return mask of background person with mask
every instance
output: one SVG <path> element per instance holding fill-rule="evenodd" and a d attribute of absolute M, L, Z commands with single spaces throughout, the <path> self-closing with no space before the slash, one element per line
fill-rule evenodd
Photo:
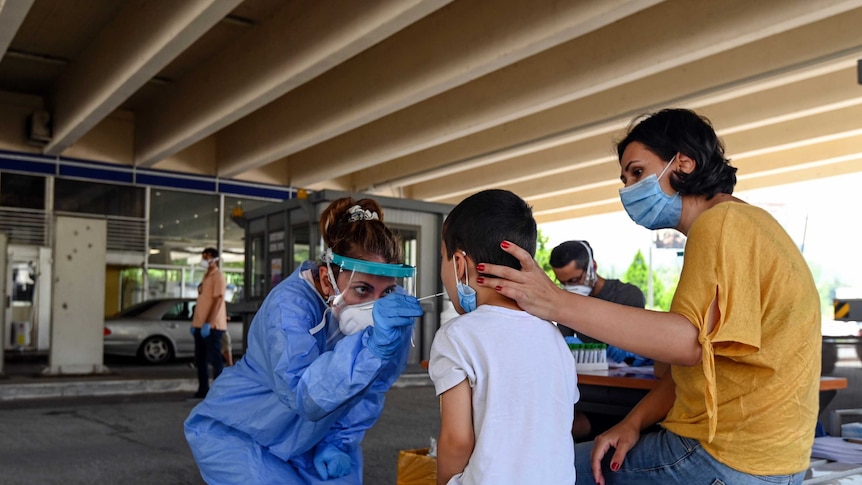
<path fill-rule="evenodd" d="M 185 422 L 185 435 L 206 483 L 303 484 L 328 483 L 361 484 L 363 459 L 360 445 L 366 431 L 378 418 L 383 409 L 384 395 L 405 368 L 415 319 L 423 314 L 418 300 L 396 285 L 397 278 L 413 276 L 414 269 L 403 264 L 403 248 L 396 236 L 383 223 L 383 212 L 375 200 L 343 198 L 333 201 L 320 216 L 320 232 L 327 248 L 321 263 L 306 261 L 269 293 L 252 321 L 248 336 L 248 350 L 240 360 L 222 373 L 205 400 L 196 406 Z"/>
<path fill-rule="evenodd" d="M 617 146 L 622 183 L 621 202 L 633 221 L 649 229 L 673 228 L 687 236 L 683 267 L 669 312 L 649 311 L 571 294 L 557 287 L 526 251 L 505 240 L 500 248 L 517 257 L 523 269 L 479 263 L 479 270 L 494 275 L 476 281 L 514 299 L 526 311 L 670 365 L 657 384 L 620 423 L 590 442 L 576 445 L 577 484 L 663 484 L 728 483 L 738 485 L 773 483 L 801 484 L 809 465 L 819 405 L 821 333 L 820 299 L 812 274 L 796 243 L 768 212 L 732 196 L 737 172 L 725 156 L 724 147 L 708 120 L 687 109 L 668 109 L 637 119 Z M 646 427 L 661 422 L 661 431 L 641 433 Z"/>
<path fill-rule="evenodd" d="M 198 295 L 194 311 L 191 332 L 194 338 L 194 360 L 197 371 L 199 386 L 194 398 L 204 398 L 209 390 L 209 363 L 213 368 L 213 379 L 218 378 L 223 369 L 223 362 L 221 348 L 222 335 L 227 332 L 227 320 L 225 296 L 226 290 L 226 281 L 218 266 L 218 252 L 215 248 L 209 247 L 202 250 L 200 265 L 206 272 L 201 283 L 198 288 Z"/>
<path fill-rule="evenodd" d="M 556 277 L 565 290 L 574 293 L 635 307 L 644 308 L 645 300 L 643 293 L 637 286 L 614 279 L 606 279 L 597 274 L 597 264 L 595 260 L 593 251 L 588 241 L 574 240 L 561 243 L 551 251 L 549 262 Z M 581 340 L 588 343 L 600 341 L 586 335 L 578 335 Z M 573 335 L 574 331 L 565 327 L 560 327 L 564 335 Z"/>
<path fill-rule="evenodd" d="M 614 279 L 606 279 L 597 274 L 597 265 L 590 245 L 587 241 L 574 240 L 561 243 L 551 251 L 549 262 L 557 279 L 566 291 L 634 307 L 645 308 L 645 299 L 643 293 L 637 286 Z M 619 421 L 617 416 L 598 413 L 588 413 L 576 411 L 572 429 L 573 437 L 578 440 L 589 439 L 608 429 Z M 625 363 L 631 366 L 645 366 L 654 364 L 652 360 L 610 345 L 607 350 L 607 357 L 617 363 Z M 577 339 L 586 343 L 606 343 L 587 335 L 578 333 Z M 574 329 L 558 324 L 559 331 L 567 338 L 575 335 Z"/>
<path fill-rule="evenodd" d="M 591 247 L 587 241 L 574 240 L 562 243 L 552 250 L 549 262 L 557 279 L 566 291 L 607 301 L 640 308 L 645 308 L 645 299 L 642 291 L 637 286 L 614 279 L 607 280 L 597 274 L 597 265 Z M 607 357 L 616 362 L 636 366 L 653 365 L 651 360 L 609 345 Z M 606 343 L 580 332 L 576 337 L 584 343 Z M 558 326 L 563 336 L 574 336 L 575 331 L 563 325 Z"/>

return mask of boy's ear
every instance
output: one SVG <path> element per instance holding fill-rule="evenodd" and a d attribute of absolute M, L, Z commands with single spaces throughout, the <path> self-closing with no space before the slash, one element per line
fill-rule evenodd
<path fill-rule="evenodd" d="M 453 255 L 453 259 L 455 262 L 455 268 L 457 277 L 461 281 L 465 280 L 469 265 L 466 254 L 463 250 L 456 250 Z"/>

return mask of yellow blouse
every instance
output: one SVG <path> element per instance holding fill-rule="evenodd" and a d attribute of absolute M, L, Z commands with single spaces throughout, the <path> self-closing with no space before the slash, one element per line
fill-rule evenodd
<path fill-rule="evenodd" d="M 810 270 L 796 245 L 774 218 L 762 209 L 744 203 L 726 202 L 707 210 L 694 222 L 687 239 L 683 269 L 670 311 L 684 316 L 699 329 L 699 341 L 703 348 L 702 367 L 671 366 L 677 397 L 662 426 L 676 434 L 699 440 L 706 451 L 719 461 L 742 472 L 760 475 L 792 474 L 808 468 L 818 412 L 821 340 L 820 300 Z M 707 328 L 708 309 L 717 297 L 720 315 L 711 333 Z"/>

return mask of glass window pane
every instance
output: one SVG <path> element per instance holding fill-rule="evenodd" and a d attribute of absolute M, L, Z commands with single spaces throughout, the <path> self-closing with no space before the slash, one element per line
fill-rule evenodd
<path fill-rule="evenodd" d="M 267 200 L 242 198 L 225 196 L 224 201 L 225 208 L 222 258 L 222 269 L 225 276 L 227 285 L 226 296 L 226 302 L 240 302 L 246 299 L 244 284 L 245 248 L 246 220 L 244 216 L 247 212 L 279 202 Z"/>
<path fill-rule="evenodd" d="M 145 198 L 145 189 L 140 187 L 121 185 L 115 185 L 67 179 L 57 178 L 54 185 L 54 209 L 59 211 L 139 218 L 143 218 L 145 214 L 144 206 Z"/>
<path fill-rule="evenodd" d="M 177 302 L 169 308 L 166 312 L 162 317 L 162 320 L 180 320 L 185 319 L 185 302 Z"/>
<path fill-rule="evenodd" d="M 3 172 L 0 176 L 0 206 L 41 210 L 45 210 L 45 188 L 46 178 L 41 176 L 27 175 Z"/>
<path fill-rule="evenodd" d="M 121 291 L 121 297 L 120 308 L 125 309 L 144 300 L 145 296 L 145 292 L 143 286 L 143 268 L 126 268 L 120 271 Z"/>
<path fill-rule="evenodd" d="M 225 206 L 224 223 L 223 246 L 226 252 L 244 252 L 245 226 L 245 222 L 244 213 L 279 202 L 259 199 L 251 199 L 225 196 L 224 208 Z"/>
<path fill-rule="evenodd" d="M 163 264 L 190 267 L 197 264 L 202 250 L 207 247 L 217 247 L 219 216 L 219 196 L 215 194 L 203 194 L 157 189 L 151 189 L 150 206 L 150 264 Z"/>
<path fill-rule="evenodd" d="M 288 269 L 290 273 L 310 258 L 310 228 L 308 224 L 300 224 L 292 227 L 293 249 L 293 263 L 291 268 Z"/>
<path fill-rule="evenodd" d="M 248 296 L 250 298 L 263 298 L 264 294 L 264 284 L 266 279 L 265 264 L 263 253 L 264 247 L 263 235 L 254 235 L 251 241 L 251 250 L 252 254 L 250 255 L 252 271 L 250 276 L 252 288 Z"/>

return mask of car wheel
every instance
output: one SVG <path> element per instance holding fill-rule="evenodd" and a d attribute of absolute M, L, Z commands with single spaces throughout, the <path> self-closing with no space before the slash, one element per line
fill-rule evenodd
<path fill-rule="evenodd" d="M 165 363 L 171 359 L 173 351 L 170 342 L 165 337 L 157 336 L 146 338 L 142 344 L 138 353 L 140 358 L 149 364 L 161 364 Z"/>

